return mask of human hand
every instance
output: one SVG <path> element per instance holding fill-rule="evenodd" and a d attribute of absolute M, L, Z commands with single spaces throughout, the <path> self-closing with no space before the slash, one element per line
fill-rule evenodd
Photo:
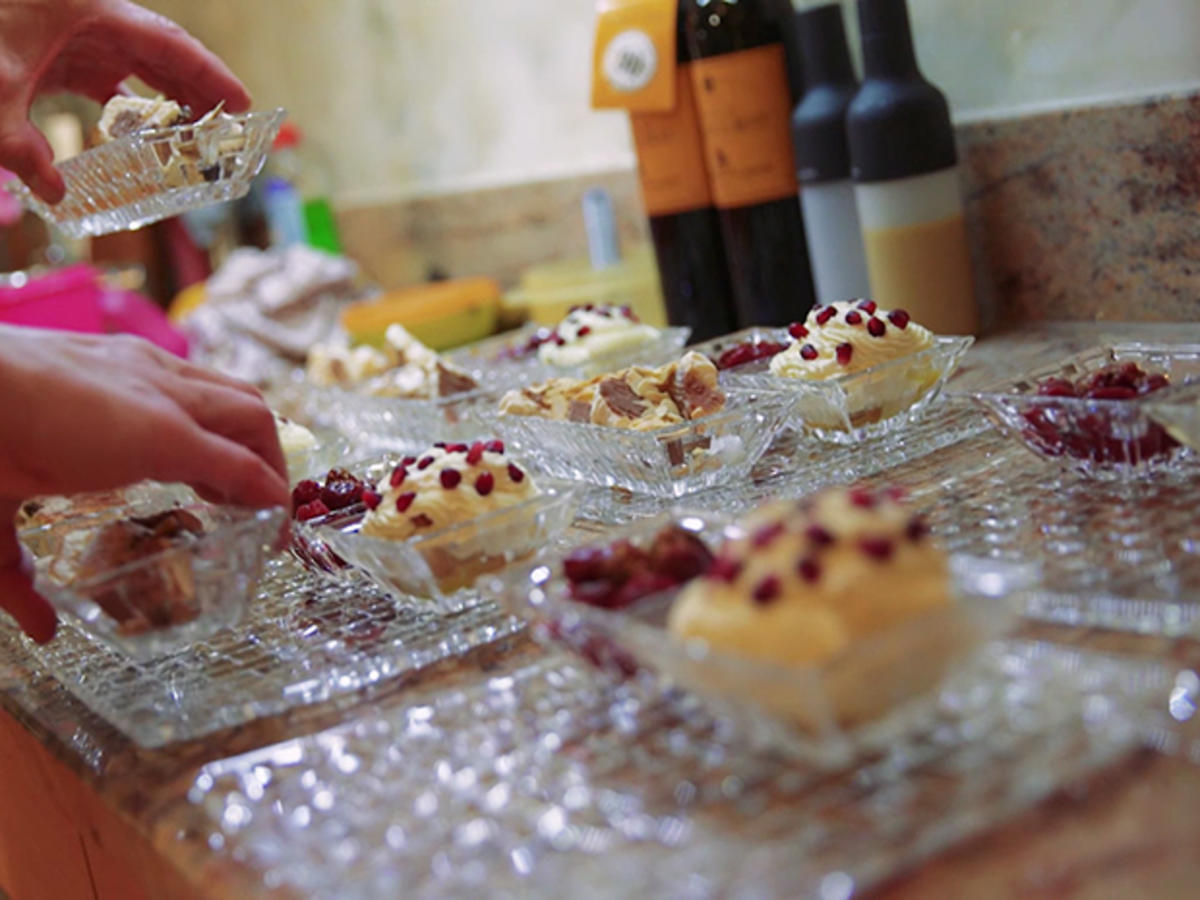
<path fill-rule="evenodd" d="M 126 0 L 0 0 L 0 165 L 16 173 L 41 198 L 53 204 L 63 198 L 63 180 L 53 165 L 53 153 L 47 141 L 29 120 L 29 107 L 38 94 L 62 91 L 79 93 L 103 103 L 116 94 L 125 79 L 135 75 L 157 90 L 202 114 L 224 100 L 229 111 L 239 112 L 249 108 L 250 99 L 243 85 L 217 57 L 172 21 Z"/>
<path fill-rule="evenodd" d="M 272 414 L 254 388 L 171 356 L 139 338 L 86 336 L 0 326 L 0 551 L 0 603 L 36 641 L 53 636 L 53 611 L 34 593 L 29 573 L 23 570 L 12 518 L 20 502 L 32 496 L 68 494 L 117 488 L 145 479 L 187 483 L 209 500 L 259 507 L 290 505 L 285 462 Z"/>

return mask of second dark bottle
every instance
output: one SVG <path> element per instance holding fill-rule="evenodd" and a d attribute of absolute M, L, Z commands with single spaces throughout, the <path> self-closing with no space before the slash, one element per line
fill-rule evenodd
<path fill-rule="evenodd" d="M 791 106 L 784 51 L 778 26 L 761 5 L 761 0 L 683 0 L 696 100 L 715 205 L 719 210 L 739 325 L 780 325 L 803 319 L 813 304 L 813 289 L 795 175 L 790 127 Z"/>

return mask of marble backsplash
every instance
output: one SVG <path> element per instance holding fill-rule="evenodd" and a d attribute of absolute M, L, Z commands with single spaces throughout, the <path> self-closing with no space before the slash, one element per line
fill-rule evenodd
<path fill-rule="evenodd" d="M 980 300 L 986 322 L 998 327 L 1038 320 L 1196 320 L 1200 309 L 1200 93 L 1118 105 L 1102 105 L 962 125 L 959 130 L 964 186 Z M 434 269 L 454 276 L 491 275 L 510 285 L 526 265 L 586 253 L 586 238 L 578 203 L 585 189 L 601 185 L 612 193 L 622 239 L 627 246 L 647 238 L 634 172 L 621 171 L 430 197 L 346 210 L 341 217 L 347 248 L 379 282 L 390 285 L 422 280 Z"/>

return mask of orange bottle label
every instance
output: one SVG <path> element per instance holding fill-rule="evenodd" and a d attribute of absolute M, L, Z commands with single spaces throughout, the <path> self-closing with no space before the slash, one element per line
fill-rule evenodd
<path fill-rule="evenodd" d="M 791 107 L 783 47 L 775 44 L 696 61 L 690 65 L 715 206 L 728 209 L 796 196 L 798 192 L 790 127 Z"/>
<path fill-rule="evenodd" d="M 636 112 L 670 110 L 675 106 L 676 18 L 676 0 L 596 0 L 597 22 L 593 55 L 592 106 L 597 109 L 621 108 Z"/>
<path fill-rule="evenodd" d="M 712 201 L 689 65 L 681 64 L 677 71 L 676 105 L 672 111 L 657 113 L 635 113 L 631 115 L 632 131 L 637 154 L 643 201 L 649 216 L 669 215 L 708 207 Z"/>

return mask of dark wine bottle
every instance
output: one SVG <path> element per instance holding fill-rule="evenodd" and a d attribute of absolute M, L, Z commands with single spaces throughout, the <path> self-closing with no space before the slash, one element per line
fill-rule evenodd
<path fill-rule="evenodd" d="M 781 325 L 804 318 L 815 300 L 798 193 L 790 128 L 791 102 L 784 50 L 778 25 L 759 0 L 683 0 L 693 80 L 714 200 L 719 212 L 739 326 Z"/>
<path fill-rule="evenodd" d="M 692 341 L 702 341 L 729 333 L 736 327 L 736 315 L 718 214 L 713 206 L 696 109 L 686 41 L 683 6 L 678 7 L 678 65 L 675 109 L 665 112 L 632 112 L 631 122 L 639 163 L 639 176 L 657 260 L 669 323 L 692 328 Z"/>

